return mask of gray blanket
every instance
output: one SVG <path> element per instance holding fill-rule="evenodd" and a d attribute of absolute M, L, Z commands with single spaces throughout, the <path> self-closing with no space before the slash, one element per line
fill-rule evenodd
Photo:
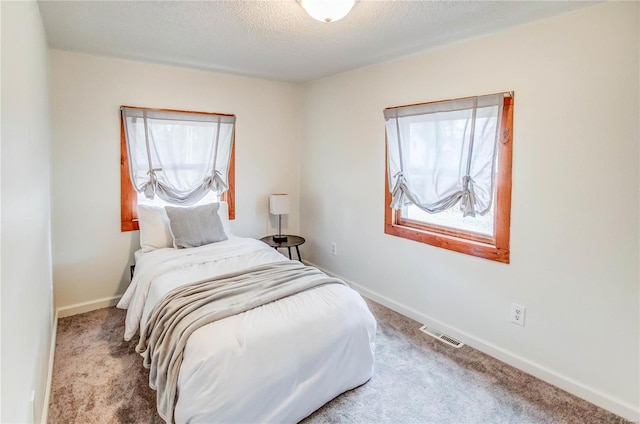
<path fill-rule="evenodd" d="M 345 284 L 341 280 L 329 277 L 315 268 L 305 266 L 299 262 L 285 261 L 256 267 L 236 273 L 224 275 L 212 280 L 205 280 L 177 288 L 163 297 L 154 308 L 146 325 L 142 331 L 136 351 L 144 355 L 144 366 L 150 369 L 149 385 L 157 392 L 157 406 L 159 414 L 168 423 L 172 422 L 179 372 L 183 357 L 183 352 L 190 335 L 199 328 L 209 323 L 228 317 L 317 286 L 334 283 Z"/>

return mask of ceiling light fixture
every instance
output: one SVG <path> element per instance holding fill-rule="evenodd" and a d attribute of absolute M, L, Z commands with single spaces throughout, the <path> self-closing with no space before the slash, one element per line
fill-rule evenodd
<path fill-rule="evenodd" d="M 348 14 L 355 4 L 356 0 L 300 0 L 301 5 L 311 17 L 319 21 L 328 23 L 337 21 L 343 18 Z"/>

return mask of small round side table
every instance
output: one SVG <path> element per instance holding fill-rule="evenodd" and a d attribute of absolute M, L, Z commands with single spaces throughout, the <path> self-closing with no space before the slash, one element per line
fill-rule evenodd
<path fill-rule="evenodd" d="M 289 258 L 292 259 L 291 250 L 292 247 L 295 247 L 299 261 L 302 261 L 299 249 L 299 246 L 304 243 L 305 243 L 305 239 L 302 237 L 294 235 L 283 235 L 283 237 L 287 237 L 287 241 L 278 242 L 274 241 L 272 235 L 266 236 L 260 239 L 263 242 L 277 250 L 277 249 L 282 248 L 287 248 L 288 250 Z"/>

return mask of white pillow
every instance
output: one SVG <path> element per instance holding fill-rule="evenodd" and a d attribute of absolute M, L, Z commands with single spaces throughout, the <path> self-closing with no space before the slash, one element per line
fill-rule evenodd
<path fill-rule="evenodd" d="M 164 207 L 145 205 L 138 205 L 138 216 L 140 231 L 140 243 L 142 252 L 149 252 L 156 249 L 162 248 L 173 247 L 173 238 L 170 231 L 170 225 L 168 216 Z M 229 237 L 232 235 L 229 219 L 227 202 L 219 202 L 218 214 L 220 217 L 225 234 Z"/>
<path fill-rule="evenodd" d="M 218 210 L 218 214 L 220 217 L 224 231 L 228 237 L 232 236 L 231 227 L 230 229 L 229 215 L 228 204 L 226 201 L 223 201 L 219 202 L 220 206 Z"/>
<path fill-rule="evenodd" d="M 173 247 L 173 239 L 170 232 L 168 215 L 163 207 L 146 205 L 138 205 L 138 218 L 140 233 L 140 243 L 142 252 L 149 252 L 153 250 L 162 248 Z"/>

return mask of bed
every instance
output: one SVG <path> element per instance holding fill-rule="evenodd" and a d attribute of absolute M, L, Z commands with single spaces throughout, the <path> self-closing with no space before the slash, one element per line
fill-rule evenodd
<path fill-rule="evenodd" d="M 325 279 L 322 284 L 227 317 L 203 325 L 191 333 L 181 353 L 181 361 L 177 375 L 175 403 L 166 405 L 158 390 L 158 412 L 168 422 L 246 423 L 269 422 L 298 422 L 338 395 L 365 383 L 371 378 L 373 370 L 376 322 L 359 294 L 340 281 Z M 297 269 L 303 265 L 287 258 L 261 241 L 233 236 L 225 219 L 225 204 L 218 209 L 226 239 L 196 247 L 179 249 L 163 246 L 169 239 L 158 242 L 150 249 L 148 233 L 143 235 L 141 220 L 141 244 L 146 251 L 137 253 L 135 272 L 130 285 L 117 306 L 127 309 L 124 338 L 129 341 L 138 335 L 142 344 L 141 333 L 160 331 L 150 324 L 162 319 L 164 313 L 153 309 L 177 291 L 188 290 L 198 284 L 211 284 L 227 288 L 228 281 L 273 268 Z M 165 217 L 157 218 L 156 230 L 167 224 Z M 153 366 L 149 382 L 152 389 L 160 380 L 154 380 Z M 304 272 L 319 275 L 319 271 L 305 267 Z"/>

